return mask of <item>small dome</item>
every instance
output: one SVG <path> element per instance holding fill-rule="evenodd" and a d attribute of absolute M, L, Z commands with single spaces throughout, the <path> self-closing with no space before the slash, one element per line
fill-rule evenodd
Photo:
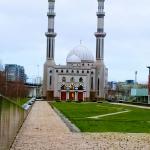
<path fill-rule="evenodd" d="M 75 56 L 79 58 L 79 59 L 76 58 L 78 61 L 80 58 L 80 62 L 93 62 L 94 60 L 94 58 L 92 54 L 87 47 L 84 46 L 80 44 L 80 45 L 76 47 L 72 50 L 70 52 L 67 57 L 66 61 L 68 62 L 68 58 L 71 62 L 76 62 L 74 58 L 76 57 Z M 72 57 L 74 60 L 71 61 L 70 58 Z"/>
<path fill-rule="evenodd" d="M 68 62 L 66 63 L 74 63 L 72 62 L 80 63 L 81 61 L 81 60 L 78 56 L 74 55 L 70 55 L 72 56 L 67 57 L 66 61 Z"/>

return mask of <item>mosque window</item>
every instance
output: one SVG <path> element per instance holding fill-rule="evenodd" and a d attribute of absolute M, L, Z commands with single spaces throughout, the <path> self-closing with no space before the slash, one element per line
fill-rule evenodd
<path fill-rule="evenodd" d="M 61 88 L 61 90 L 66 90 L 66 86 L 64 85 L 62 85 Z"/>
<path fill-rule="evenodd" d="M 62 79 L 62 82 L 66 82 L 66 78 L 64 76 Z"/>
<path fill-rule="evenodd" d="M 98 77 L 97 89 L 97 95 L 99 95 L 99 87 L 100 81 L 99 83 L 99 79 Z"/>
<path fill-rule="evenodd" d="M 91 90 L 93 90 L 93 77 L 91 77 Z"/>
<path fill-rule="evenodd" d="M 79 85 L 78 90 L 83 90 L 83 88 L 84 90 L 83 85 Z"/>
<path fill-rule="evenodd" d="M 49 81 L 50 87 L 52 83 L 52 76 L 50 76 Z"/>
<path fill-rule="evenodd" d="M 73 76 L 70 80 L 70 82 L 74 82 L 75 81 Z"/>
<path fill-rule="evenodd" d="M 83 82 L 83 78 L 81 76 L 79 79 L 79 82 Z"/>
<path fill-rule="evenodd" d="M 74 90 L 75 88 L 74 84 L 71 84 L 70 86 L 70 90 Z"/>

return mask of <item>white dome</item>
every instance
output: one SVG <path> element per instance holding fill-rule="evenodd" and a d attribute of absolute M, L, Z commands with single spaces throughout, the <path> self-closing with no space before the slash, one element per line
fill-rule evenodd
<path fill-rule="evenodd" d="M 80 62 L 93 62 L 94 60 L 94 58 L 92 54 L 87 47 L 84 46 L 80 44 L 80 45 L 76 47 L 72 50 L 70 52 L 67 57 L 66 62 L 67 60 L 67 63 L 69 58 L 69 62 L 76 62 L 77 59 L 77 62 L 78 62 L 80 58 Z M 78 60 L 77 58 L 77 56 L 79 58 Z M 72 57 L 72 61 L 71 59 Z M 76 55 L 76 58 L 75 57 Z"/>
<path fill-rule="evenodd" d="M 74 63 L 72 62 L 80 63 L 81 61 L 81 60 L 78 56 L 74 55 L 70 55 L 72 56 L 67 57 L 66 61 L 69 63 Z"/>

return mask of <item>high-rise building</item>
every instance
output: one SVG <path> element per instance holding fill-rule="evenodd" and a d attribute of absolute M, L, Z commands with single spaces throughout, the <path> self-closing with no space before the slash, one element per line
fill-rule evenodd
<path fill-rule="evenodd" d="M 3 67 L 2 61 L 0 59 L 0 71 L 3 71 L 4 70 Z"/>
<path fill-rule="evenodd" d="M 26 82 L 26 76 L 25 71 L 23 66 L 21 66 L 14 64 L 6 64 L 5 67 L 6 80 L 9 81 L 17 81 Z"/>
<path fill-rule="evenodd" d="M 87 47 L 81 44 L 72 49 L 69 53 L 66 59 L 66 65 L 56 65 L 55 60 L 55 40 L 56 34 L 54 28 L 54 19 L 56 15 L 54 11 L 55 5 L 55 0 L 48 0 L 49 6 L 49 10 L 47 14 L 48 18 L 48 30 L 46 33 L 47 40 L 47 44 L 46 61 L 44 65 L 44 69 L 43 92 L 43 96 L 46 96 L 50 100 L 54 99 L 69 100 L 75 100 L 84 101 L 92 99 L 101 98 L 105 98 L 107 83 L 108 74 L 108 70 L 105 66 L 104 61 L 104 39 L 106 35 L 104 31 L 104 18 L 105 14 L 104 9 L 104 0 L 98 0 L 98 6 L 97 19 L 98 23 L 97 28 L 97 32 L 95 33 L 96 39 L 96 51 L 95 49 L 96 57 L 95 61 L 92 54 Z"/>

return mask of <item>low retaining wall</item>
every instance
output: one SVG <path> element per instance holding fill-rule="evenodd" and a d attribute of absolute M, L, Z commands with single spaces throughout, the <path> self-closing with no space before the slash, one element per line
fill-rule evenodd
<path fill-rule="evenodd" d="M 6 150 L 10 148 L 18 132 L 27 116 L 29 111 L 25 111 L 22 107 L 20 107 L 14 103 L 3 97 L 0 97 L 0 150 Z"/>

